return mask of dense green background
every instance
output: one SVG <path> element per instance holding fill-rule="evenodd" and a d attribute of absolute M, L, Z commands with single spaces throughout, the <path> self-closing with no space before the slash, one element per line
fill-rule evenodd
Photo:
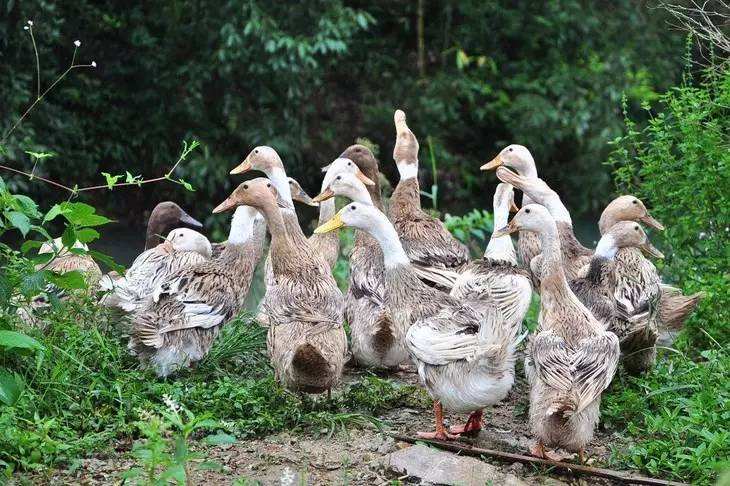
<path fill-rule="evenodd" d="M 668 27 L 666 14 L 649 2 L 534 1 L 423 1 L 423 49 L 419 51 L 418 2 L 385 0 L 284 2 L 244 1 L 152 1 L 130 7 L 125 1 L 0 1 L 0 128 L 3 132 L 26 109 L 35 92 L 33 48 L 23 26 L 32 18 L 40 52 L 43 85 L 48 85 L 70 60 L 74 39 L 82 40 L 79 61 L 97 61 L 98 69 L 73 72 L 12 137 L 2 163 L 28 169 L 33 165 L 24 150 L 53 150 L 58 157 L 44 161 L 39 173 L 72 184 L 104 183 L 101 172 L 161 175 L 175 158 L 182 139 L 198 138 L 205 146 L 177 171 L 199 189 L 193 195 L 172 184 L 85 194 L 83 198 L 114 218 L 136 217 L 132 222 L 142 224 L 141 211 L 168 197 L 193 207 L 192 213 L 203 218 L 236 181 L 226 173 L 256 144 L 270 144 L 280 151 L 289 170 L 311 192 L 319 188 L 320 168 L 358 137 L 366 137 L 379 146 L 382 169 L 392 181 L 397 175 L 390 156 L 394 137 L 392 114 L 396 107 L 405 109 L 422 145 L 423 184 L 430 184 L 427 153 L 429 135 L 438 164 L 441 207 L 459 214 L 474 206 L 490 207 L 493 178 L 480 175 L 477 167 L 507 143 L 524 143 L 535 153 L 541 175 L 560 192 L 575 215 L 599 212 L 614 189 L 607 166 L 608 142 L 622 131 L 621 95 L 628 96 L 630 112 L 642 118 L 640 104 L 679 82 L 685 34 Z M 60 196 L 53 188 L 7 177 L 14 189 L 50 203 Z"/>

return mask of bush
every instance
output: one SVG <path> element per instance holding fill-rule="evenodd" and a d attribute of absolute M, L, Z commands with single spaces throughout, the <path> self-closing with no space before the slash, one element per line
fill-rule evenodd
<path fill-rule="evenodd" d="M 730 359 L 727 348 L 730 331 L 730 301 L 728 264 L 730 256 L 730 153 L 727 149 L 730 139 L 730 69 L 726 66 L 714 66 L 695 79 L 688 73 L 683 84 L 662 95 L 659 100 L 660 112 L 644 106 L 650 116 L 647 127 L 641 128 L 626 116 L 626 135 L 615 140 L 611 160 L 620 193 L 632 193 L 642 199 L 667 229 L 657 240 L 667 258 L 658 266 L 666 282 L 682 288 L 685 293 L 705 292 L 705 297 L 688 321 L 675 346 L 679 349 L 666 356 L 648 376 L 635 378 L 622 377 L 616 380 L 604 403 L 603 419 L 610 424 L 625 427 L 626 447 L 614 451 L 614 462 L 697 484 L 710 484 L 721 470 L 730 466 L 730 433 L 728 429 L 728 409 L 730 393 L 727 376 Z"/>

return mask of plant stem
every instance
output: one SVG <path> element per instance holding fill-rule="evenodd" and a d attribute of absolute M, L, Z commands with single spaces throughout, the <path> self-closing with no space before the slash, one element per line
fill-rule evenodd
<path fill-rule="evenodd" d="M 39 56 L 37 47 L 33 32 L 32 24 L 29 29 L 30 36 L 32 41 L 32 43 L 34 50 L 36 62 L 37 78 L 37 99 L 40 98 L 40 69 Z"/>

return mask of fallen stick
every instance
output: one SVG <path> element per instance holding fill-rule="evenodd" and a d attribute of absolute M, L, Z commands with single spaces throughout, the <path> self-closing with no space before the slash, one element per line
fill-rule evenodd
<path fill-rule="evenodd" d="M 542 465 L 581 475 L 588 475 L 610 479 L 624 483 L 659 486 L 690 486 L 686 483 L 677 482 L 632 475 L 631 473 L 587 466 L 584 465 L 553 461 L 530 456 L 487 449 L 456 443 L 422 439 L 414 437 L 393 434 L 389 434 L 393 439 L 413 444 L 419 442 L 447 450 L 473 456 L 488 456 L 505 461 Z"/>

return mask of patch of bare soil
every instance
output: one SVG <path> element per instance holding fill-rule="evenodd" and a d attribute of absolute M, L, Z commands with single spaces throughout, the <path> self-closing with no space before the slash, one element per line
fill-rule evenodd
<path fill-rule="evenodd" d="M 387 430 L 379 431 L 375 427 L 335 431 L 331 436 L 328 430 L 316 430 L 297 433 L 284 432 L 258 439 L 244 439 L 232 445 L 212 447 L 197 443 L 192 447 L 204 453 L 206 460 L 219 462 L 224 467 L 219 471 L 195 471 L 191 473 L 190 484 L 220 485 L 236 484 L 293 485 L 373 485 L 394 484 L 393 480 L 398 479 L 405 484 L 420 484 L 417 478 L 399 477 L 381 465 L 379 459 L 391 452 L 411 445 L 395 441 L 386 434 L 389 432 L 412 436 L 418 431 L 428 431 L 434 429 L 432 410 L 428 407 L 410 408 L 404 405 L 385 412 L 379 416 Z M 485 411 L 485 427 L 477 437 L 465 438 L 461 441 L 480 447 L 526 454 L 532 441 L 527 425 L 528 388 L 524 378 L 520 377 L 506 400 L 490 410 Z M 75 470 L 56 471 L 49 475 L 28 478 L 34 484 L 121 484 L 120 474 L 134 465 L 123 450 L 118 455 L 85 459 Z M 576 478 L 556 475 L 519 463 L 511 464 L 484 458 L 505 472 L 513 474 L 529 484 L 559 485 L 564 484 L 608 485 L 612 482 L 596 478 Z M 607 459 L 612 436 L 600 429 L 589 448 L 590 464 L 600 464 Z M 417 374 L 410 372 L 401 372 L 390 375 L 391 379 L 406 383 L 417 383 Z M 462 423 L 466 416 L 447 413 L 448 422 L 452 425 Z M 349 369 L 345 381 L 354 382 L 362 376 L 362 372 Z"/>

